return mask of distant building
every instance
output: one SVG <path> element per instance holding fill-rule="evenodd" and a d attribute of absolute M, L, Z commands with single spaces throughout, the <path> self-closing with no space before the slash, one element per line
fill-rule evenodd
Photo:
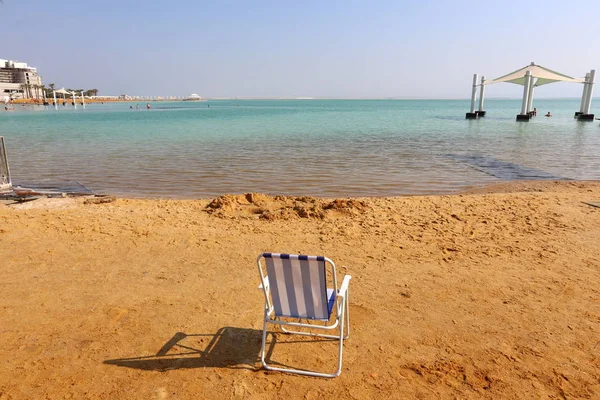
<path fill-rule="evenodd" d="M 197 94 L 194 93 L 184 98 L 183 101 L 203 101 L 206 99 L 204 99 L 200 96 Z"/>
<path fill-rule="evenodd" d="M 42 91 L 41 89 L 42 81 L 35 68 L 28 66 L 27 63 L 9 60 L 0 59 L 0 98 L 9 97 L 13 99 L 28 98 L 42 98 Z"/>

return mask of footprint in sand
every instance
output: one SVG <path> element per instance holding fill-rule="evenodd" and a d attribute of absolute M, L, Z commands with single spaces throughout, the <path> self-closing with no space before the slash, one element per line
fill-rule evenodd
<path fill-rule="evenodd" d="M 168 397 L 168 393 L 166 389 L 167 388 L 162 387 L 161 388 L 157 388 L 155 391 L 156 395 L 156 399 L 163 400 L 161 399 L 165 399 Z"/>
<path fill-rule="evenodd" d="M 120 308 L 112 308 L 108 313 L 112 323 L 117 323 L 119 322 L 129 314 L 129 310 L 128 309 Z"/>
<path fill-rule="evenodd" d="M 364 322 L 367 323 L 373 319 L 377 313 L 373 309 L 357 304 L 352 304 L 350 298 L 350 319 L 352 324 L 360 324 Z"/>

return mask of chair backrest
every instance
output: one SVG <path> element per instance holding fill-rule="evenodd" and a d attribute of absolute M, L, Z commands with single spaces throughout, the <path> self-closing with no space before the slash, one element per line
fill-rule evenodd
<path fill-rule="evenodd" d="M 328 320 L 331 312 L 337 291 L 337 282 L 334 263 L 326 257 L 288 254 L 264 253 L 257 258 L 262 281 L 265 287 L 265 277 L 259 260 L 264 257 L 269 287 L 265 289 L 265 296 L 270 307 L 271 301 L 276 316 L 322 320 Z M 327 262 L 331 265 L 332 271 L 333 289 L 327 290 L 327 275 L 326 266 Z"/>
<path fill-rule="evenodd" d="M 5 146 L 4 137 L 0 136 L 0 192 L 6 191 L 10 191 L 12 188 L 12 183 L 10 178 L 10 174 Z"/>

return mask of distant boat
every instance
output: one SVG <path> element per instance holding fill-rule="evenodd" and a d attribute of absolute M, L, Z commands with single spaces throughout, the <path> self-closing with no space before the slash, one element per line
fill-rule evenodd
<path fill-rule="evenodd" d="M 189 96 L 183 99 L 183 101 L 204 101 L 206 100 L 197 94 L 194 93 Z"/>

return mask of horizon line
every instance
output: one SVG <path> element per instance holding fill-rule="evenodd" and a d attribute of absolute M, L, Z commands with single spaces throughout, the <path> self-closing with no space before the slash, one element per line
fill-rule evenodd
<path fill-rule="evenodd" d="M 301 96 L 278 96 L 274 97 L 250 96 L 218 96 L 216 97 L 203 97 L 203 100 L 462 100 L 469 101 L 472 99 L 465 97 L 379 97 L 323 97 Z M 187 96 L 142 96 L 132 95 L 129 97 L 139 97 L 143 99 L 125 100 L 128 101 L 135 101 L 144 99 L 161 97 L 161 100 L 169 101 L 178 100 Z M 539 97 L 535 100 L 563 100 L 580 99 L 580 97 L 570 96 L 562 97 Z M 505 97 L 500 96 L 496 97 L 487 97 L 486 100 L 523 100 L 519 97 Z M 106 95 L 104 96 L 100 95 L 99 98 L 106 97 L 117 97 L 119 96 Z M 169 99 L 169 97 L 177 97 L 174 99 Z"/>

